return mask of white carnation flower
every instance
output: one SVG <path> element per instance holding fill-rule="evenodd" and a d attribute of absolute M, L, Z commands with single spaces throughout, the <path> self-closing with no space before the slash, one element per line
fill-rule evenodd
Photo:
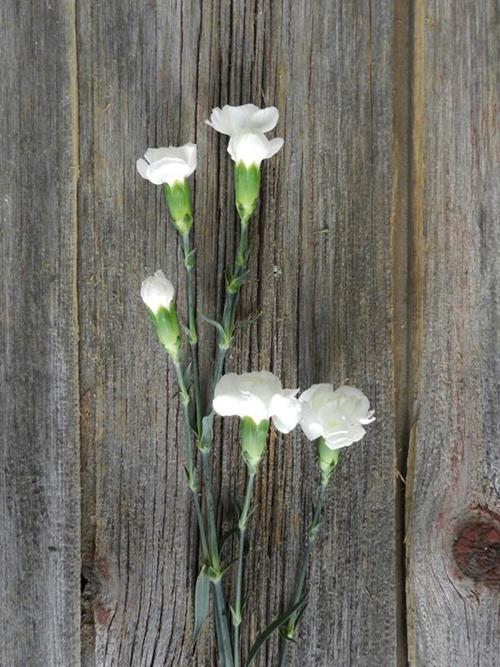
<path fill-rule="evenodd" d="M 260 371 L 240 374 L 230 373 L 223 376 L 216 386 L 213 403 L 213 407 L 216 413 L 222 416 L 230 416 L 249 417 L 257 424 L 264 420 L 272 419 L 277 429 L 283 433 L 288 433 L 297 425 L 300 415 L 300 403 L 295 397 L 298 389 L 291 390 L 283 389 L 279 380 L 273 373 L 266 371 Z"/>
<path fill-rule="evenodd" d="M 146 152 L 144 158 L 137 160 L 137 170 L 141 176 L 156 185 L 161 185 L 165 183 L 171 186 L 176 182 L 182 182 L 195 171 L 197 163 L 196 152 L 196 145 L 189 143 L 179 147 L 149 148 Z"/>
<path fill-rule="evenodd" d="M 306 436 L 311 440 L 323 437 L 328 447 L 334 449 L 345 447 L 362 439 L 365 434 L 363 426 L 375 420 L 374 411 L 370 409 L 368 398 L 359 389 L 344 385 L 334 391 L 332 384 L 316 384 L 303 393 L 299 399 L 302 406 L 302 414 L 300 420 L 300 424 Z"/>

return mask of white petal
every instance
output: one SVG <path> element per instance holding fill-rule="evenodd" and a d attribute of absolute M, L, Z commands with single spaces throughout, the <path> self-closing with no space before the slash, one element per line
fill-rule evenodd
<path fill-rule="evenodd" d="M 145 179 L 149 179 L 148 172 L 149 168 L 149 164 L 143 159 L 141 158 L 137 160 L 136 165 L 138 173 Z"/>
<path fill-rule="evenodd" d="M 286 396 L 285 391 L 281 394 L 276 394 L 273 398 L 271 403 L 272 419 L 277 429 L 283 433 L 288 433 L 296 427 L 299 421 L 301 414 L 301 404 L 297 399 L 290 395 Z M 291 392 L 286 390 L 288 394 Z"/>
<path fill-rule="evenodd" d="M 141 159 L 137 161 L 137 168 L 141 176 L 149 180 L 157 186 L 168 182 L 170 186 L 177 181 L 182 181 L 194 172 L 196 168 L 196 144 L 188 144 L 178 147 L 174 147 L 148 148 L 145 154 L 145 160 Z"/>
<path fill-rule="evenodd" d="M 156 185 L 160 185 L 164 183 L 171 185 L 178 181 L 183 181 L 191 172 L 186 162 L 178 159 L 170 158 L 165 158 L 150 165 L 149 170 L 149 180 Z"/>
<path fill-rule="evenodd" d="M 303 410 L 300 420 L 300 425 L 304 433 L 309 440 L 315 440 L 323 435 L 323 428 L 320 422 L 317 421 L 314 417 L 314 415 Z"/>
<path fill-rule="evenodd" d="M 249 168 L 252 165 L 260 166 L 261 162 L 265 159 L 272 156 L 280 149 L 283 144 L 283 140 L 274 138 L 271 142 L 264 134 L 250 133 L 245 133 L 232 136 L 227 149 L 235 163 L 242 163 Z"/>
<path fill-rule="evenodd" d="M 251 104 L 236 106 L 226 105 L 221 109 L 218 107 L 214 108 L 211 114 L 210 120 L 205 122 L 219 132 L 231 136 L 238 133 L 251 131 L 251 118 L 260 110 L 255 105 Z"/>
<path fill-rule="evenodd" d="M 213 109 L 210 118 L 206 123 L 222 134 L 232 136 L 242 133 L 264 133 L 269 131 L 276 127 L 279 117 L 279 113 L 276 107 L 270 107 L 261 109 L 253 104 L 244 104 L 246 105 L 236 106 L 226 105 L 221 109 L 217 107 Z"/>
<path fill-rule="evenodd" d="M 275 128 L 279 119 L 279 110 L 275 107 L 268 107 L 263 109 L 258 109 L 254 114 L 251 121 L 251 132 L 265 133 Z"/>
<path fill-rule="evenodd" d="M 158 148 L 148 148 L 144 156 L 148 163 L 152 164 L 157 161 L 161 160 L 165 158 L 171 157 L 171 147 L 162 147 Z"/>
<path fill-rule="evenodd" d="M 352 444 L 352 441 L 348 439 L 344 438 L 333 439 L 331 440 L 325 438 L 325 444 L 331 449 L 338 449 L 346 447 Z"/>
<path fill-rule="evenodd" d="M 312 401 L 313 397 L 319 392 L 329 391 L 333 394 L 333 384 L 323 383 L 321 384 L 315 384 L 311 386 L 311 387 L 301 394 L 299 400 L 306 403 Z"/>
<path fill-rule="evenodd" d="M 268 144 L 268 153 L 267 158 L 269 158 L 273 156 L 282 148 L 284 144 L 284 140 L 281 138 L 275 138 L 271 140 L 270 140 Z"/>

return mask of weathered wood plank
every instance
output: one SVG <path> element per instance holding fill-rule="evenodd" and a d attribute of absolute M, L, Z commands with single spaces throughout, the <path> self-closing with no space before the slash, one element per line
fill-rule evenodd
<path fill-rule="evenodd" d="M 498 10 L 495 2 L 455 3 L 451 1 L 416 3 L 414 82 L 414 163 L 413 250 L 415 255 L 413 348 L 416 385 L 412 446 L 408 483 L 408 619 L 410 664 L 429 667 L 447 665 L 465 667 L 498 665 L 500 616 L 500 433 L 498 420 L 500 325 L 499 281 L 500 213 L 497 118 L 498 104 Z"/>
<path fill-rule="evenodd" d="M 179 307 L 185 305 L 176 233 L 166 223 L 160 191 L 135 175 L 135 160 L 147 146 L 197 140 L 200 162 L 196 184 L 197 221 L 194 235 L 200 250 L 198 304 L 211 317 L 221 305 L 223 272 L 232 259 L 237 238 L 231 193 L 232 173 L 225 142 L 203 123 L 213 105 L 228 103 L 276 104 L 283 115 L 277 132 L 287 140 L 282 154 L 265 168 L 262 207 L 252 226 L 250 276 L 239 311 L 243 318 L 261 309 L 264 316 L 241 332 L 229 362 L 231 369 L 272 368 L 290 386 L 349 378 L 371 397 L 380 417 L 365 442 L 345 454 L 334 483 L 311 578 L 311 601 L 291 664 L 310 666 L 338 664 L 397 664 L 398 579 L 393 358 L 391 219 L 394 194 L 392 71 L 394 15 L 391 2 L 380 2 L 373 14 L 369 2 L 320 1 L 313 12 L 307 2 L 235 1 L 139 3 L 115 1 L 79 4 L 78 17 L 81 148 L 80 212 L 80 294 L 84 561 L 88 580 L 84 660 L 99 665 L 176 665 L 189 663 L 193 584 L 197 565 L 195 526 L 184 481 L 175 382 L 152 332 L 137 294 L 142 277 L 160 266 L 180 287 Z M 315 470 L 313 449 L 297 433 L 287 442 L 274 437 L 257 488 L 258 511 L 249 566 L 251 637 L 286 604 L 315 491 Z M 224 525 L 232 521 L 231 494 L 242 491 L 243 473 L 236 442 L 236 423 L 219 432 L 214 464 L 217 489 L 222 488 Z M 213 349 L 213 331 L 202 329 L 202 370 L 209 371 Z M 216 664 L 207 632 L 198 646 L 196 665 Z M 275 664 L 277 643 L 271 641 L 259 665 Z"/>
<path fill-rule="evenodd" d="M 0 254 L 2 285 L 0 292 L 0 379 L 2 390 L 0 405 L 0 665 L 7 667 L 55 667 L 78 665 L 80 649 L 80 593 L 78 387 L 76 272 L 76 248 L 77 110 L 73 3 L 59 0 L 48 3 L 24 3 L 8 0 L 0 5 L 0 55 L 2 63 L 0 78 L 0 151 L 2 167 L 0 174 Z"/>

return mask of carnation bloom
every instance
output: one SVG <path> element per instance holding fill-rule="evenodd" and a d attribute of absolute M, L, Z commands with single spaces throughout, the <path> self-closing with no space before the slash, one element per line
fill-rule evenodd
<path fill-rule="evenodd" d="M 137 160 L 137 170 L 141 176 L 156 185 L 161 185 L 165 183 L 171 186 L 177 182 L 182 182 L 195 171 L 197 163 L 196 154 L 196 145 L 189 143 L 179 147 L 149 148 L 146 152 L 144 158 Z"/>
<path fill-rule="evenodd" d="M 362 439 L 365 434 L 363 426 L 374 421 L 374 411 L 369 409 L 369 400 L 360 390 L 353 387 L 344 385 L 334 391 L 332 384 L 316 384 L 303 393 L 299 399 L 302 406 L 300 424 L 306 436 L 312 441 L 322 436 L 329 449 L 336 449 L 348 446 Z"/>
<path fill-rule="evenodd" d="M 221 110 L 218 106 L 212 110 L 210 120 L 205 121 L 207 124 L 220 133 L 231 136 L 243 133 L 252 133 L 263 134 L 275 128 L 278 122 L 279 114 L 277 107 L 269 107 L 261 109 L 253 104 L 246 104 L 241 106 L 237 106 L 225 105 Z"/>
<path fill-rule="evenodd" d="M 230 373 L 223 376 L 216 386 L 213 403 L 213 407 L 216 413 L 222 416 L 239 416 L 240 418 L 249 417 L 257 424 L 271 417 L 277 429 L 283 433 L 288 433 L 297 425 L 300 415 L 300 403 L 295 397 L 298 389 L 289 390 L 283 389 L 279 380 L 273 373 L 266 371 L 259 371 L 240 374 Z"/>
<path fill-rule="evenodd" d="M 270 107 L 261 109 L 251 103 L 240 106 L 234 106 L 226 105 L 221 109 L 217 107 L 213 109 L 210 119 L 205 122 L 217 131 L 230 137 L 228 148 L 229 153 L 236 164 L 243 164 L 247 168 L 255 164 L 258 168 L 263 160 L 271 157 L 279 151 L 283 145 L 283 139 L 279 138 L 269 140 L 264 134 L 276 127 L 279 117 L 279 113 L 277 107 Z"/>
<path fill-rule="evenodd" d="M 169 309 L 174 297 L 175 291 L 171 282 L 167 279 L 162 271 L 158 270 L 154 275 L 150 276 L 143 281 L 141 287 L 141 298 L 152 313 L 156 315 L 161 307 Z"/>

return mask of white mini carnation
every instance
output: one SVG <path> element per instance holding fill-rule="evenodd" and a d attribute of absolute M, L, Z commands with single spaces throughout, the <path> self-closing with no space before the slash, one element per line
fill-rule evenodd
<path fill-rule="evenodd" d="M 212 110 L 210 119 L 205 122 L 220 133 L 231 136 L 243 133 L 252 133 L 263 134 L 275 128 L 278 122 L 279 114 L 277 107 L 269 107 L 261 109 L 253 104 L 246 104 L 241 106 L 237 106 L 225 105 L 221 110 L 218 106 Z"/>
<path fill-rule="evenodd" d="M 299 399 L 302 406 L 302 414 L 300 420 L 300 424 L 306 436 L 311 440 L 323 437 L 328 447 L 334 449 L 345 447 L 362 439 L 365 434 L 365 430 L 362 426 L 370 423 L 375 420 L 374 411 L 369 409 L 369 400 L 360 390 L 353 387 L 344 385 L 334 391 L 332 384 L 316 384 L 303 393 Z"/>
<path fill-rule="evenodd" d="M 226 105 L 221 109 L 217 107 L 213 109 L 210 119 L 205 122 L 217 131 L 230 137 L 228 151 L 235 163 L 241 163 L 248 167 L 255 165 L 259 167 L 262 161 L 275 155 L 282 147 L 284 142 L 281 138 L 268 139 L 265 134 L 276 127 L 279 117 L 279 113 L 277 107 L 270 107 L 262 109 L 252 104 L 247 104 L 240 106 L 234 106 Z"/>
<path fill-rule="evenodd" d="M 264 420 L 272 419 L 277 429 L 283 433 L 289 433 L 299 422 L 301 408 L 300 403 L 295 397 L 298 389 L 291 390 L 283 389 L 279 380 L 273 373 L 266 371 L 259 371 L 240 374 L 230 373 L 223 376 L 216 386 L 213 403 L 213 407 L 216 413 L 222 416 L 229 416 L 250 417 L 257 424 Z"/>
<path fill-rule="evenodd" d="M 162 271 L 158 270 L 154 275 L 150 276 L 143 281 L 141 287 L 141 298 L 149 309 L 156 315 L 160 307 L 169 308 L 175 295 L 175 291 L 171 282 L 167 279 Z"/>
<path fill-rule="evenodd" d="M 146 152 L 144 158 L 137 160 L 137 170 L 141 176 L 156 185 L 160 185 L 166 183 L 171 186 L 176 182 L 182 182 L 195 171 L 197 163 L 196 152 L 196 144 L 189 143 L 179 147 L 149 148 Z"/>

